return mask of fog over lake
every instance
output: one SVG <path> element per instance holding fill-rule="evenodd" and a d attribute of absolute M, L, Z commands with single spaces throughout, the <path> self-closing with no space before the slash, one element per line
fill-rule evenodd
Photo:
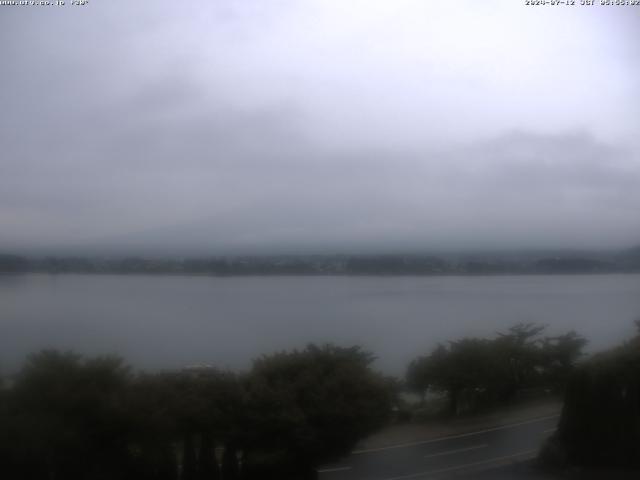
<path fill-rule="evenodd" d="M 630 336 L 634 332 L 633 319 L 640 317 L 640 275 L 590 275 L 463 277 L 452 276 L 418 277 L 215 277 L 84 275 L 0 276 L 0 372 L 14 371 L 28 353 L 44 348 L 73 349 L 85 354 L 114 353 L 123 356 L 136 367 L 150 369 L 179 367 L 195 363 L 210 363 L 223 368 L 244 369 L 259 354 L 303 346 L 310 342 L 332 342 L 342 345 L 358 344 L 378 355 L 376 366 L 388 374 L 402 374 L 408 362 L 437 344 L 466 335 L 491 335 L 523 320 L 549 324 L 549 334 L 575 329 L 590 340 L 589 351 L 608 347 Z"/>

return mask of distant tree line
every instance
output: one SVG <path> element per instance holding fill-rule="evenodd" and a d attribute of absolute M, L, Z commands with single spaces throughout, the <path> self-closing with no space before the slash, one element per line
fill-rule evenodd
<path fill-rule="evenodd" d="M 27 258 L 15 255 L 0 254 L 0 272 L 9 273 L 17 273 L 26 272 L 30 270 L 33 265 Z"/>
<path fill-rule="evenodd" d="M 482 408 L 512 401 L 527 392 L 544 390 L 562 393 L 570 374 L 582 355 L 586 340 L 573 331 L 559 336 L 543 336 L 544 326 L 528 323 L 514 326 L 504 333 L 500 333 L 494 338 L 466 338 L 439 345 L 428 355 L 416 359 L 409 365 L 406 377 L 408 387 L 423 396 L 427 393 L 444 394 L 448 400 L 448 410 L 451 415 L 474 412 Z"/>
<path fill-rule="evenodd" d="M 84 358 L 73 353 L 46 351 L 30 356 L 18 374 L 4 381 L 0 390 L 0 465 L 2 478 L 9 480 L 88 480 L 133 479 L 137 480 L 294 479 L 314 478 L 314 467 L 348 453 L 358 440 L 383 425 L 392 409 L 393 393 L 389 380 L 371 370 L 372 355 L 356 347 L 346 348 L 310 345 L 303 350 L 264 356 L 255 361 L 251 371 L 241 375 L 205 367 L 194 367 L 174 372 L 136 374 L 119 358 Z"/>
<path fill-rule="evenodd" d="M 607 255 L 566 254 L 552 255 L 525 255 L 515 258 L 505 255 L 463 255 L 456 258 L 442 258 L 430 255 L 290 255 L 268 256 L 229 256 L 185 259 L 128 257 L 124 258 L 63 257 L 30 258 L 14 255 L 0 255 L 0 273 L 102 273 L 125 274 L 185 274 L 225 276 L 230 275 L 444 275 L 448 274 L 471 275 L 516 274 L 584 274 L 640 271 L 640 248 Z"/>

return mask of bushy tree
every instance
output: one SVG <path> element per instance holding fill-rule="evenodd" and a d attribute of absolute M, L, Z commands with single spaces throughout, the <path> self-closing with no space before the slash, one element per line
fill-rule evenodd
<path fill-rule="evenodd" d="M 543 449 L 542 456 L 543 460 L 563 466 L 573 465 L 609 467 L 631 467 L 640 468 L 640 333 L 632 339 L 615 349 L 595 355 L 572 373 L 566 389 L 564 405 L 557 432 L 547 443 Z"/>
<path fill-rule="evenodd" d="M 211 368 L 140 375 L 131 386 L 129 404 L 135 427 L 132 433 L 132 440 L 138 460 L 138 469 L 145 478 L 175 478 L 179 471 L 181 479 L 216 479 L 219 475 L 219 468 L 214 457 L 214 447 L 219 446 L 230 446 L 239 435 L 244 393 L 241 382 L 236 375 Z"/>
<path fill-rule="evenodd" d="M 120 359 L 110 357 L 87 359 L 72 353 L 45 351 L 29 357 L 10 388 L 0 388 L 0 458 L 3 478 L 11 480 L 51 479 L 88 480 L 230 480 L 256 478 L 300 478 L 311 473 L 317 463 L 348 452 L 357 440 L 381 424 L 390 410 L 391 394 L 385 379 L 370 369 L 371 355 L 356 348 L 320 347 L 310 346 L 303 350 L 260 357 L 249 374 L 238 375 L 206 367 L 191 368 L 172 372 L 133 375 Z"/>
<path fill-rule="evenodd" d="M 418 358 L 411 362 L 407 370 L 406 378 L 409 388 L 423 395 L 427 390 L 444 392 L 449 400 L 449 413 L 454 415 L 464 411 L 475 410 L 481 406 L 509 401 L 525 389 L 537 387 L 562 388 L 567 377 L 581 355 L 586 341 L 574 332 L 556 337 L 541 337 L 545 327 L 530 323 L 516 325 L 492 339 L 466 338 L 450 342 L 446 345 L 438 345 L 431 354 Z"/>
<path fill-rule="evenodd" d="M 75 354 L 45 351 L 30 357 L 16 379 L 7 402 L 8 414 L 10 418 L 7 431 L 10 439 L 11 459 L 3 468 L 10 478 L 31 479 L 51 478 L 56 479 L 99 479 L 120 476 L 125 479 L 128 469 L 128 456 L 126 451 L 128 426 L 124 406 L 125 391 L 129 380 L 129 370 L 120 359 L 107 357 L 86 360 Z"/>
<path fill-rule="evenodd" d="M 574 330 L 565 334 L 553 337 L 545 337 L 542 347 L 542 353 L 541 364 L 544 370 L 546 384 L 559 391 L 563 391 L 571 374 L 575 367 L 577 361 L 583 354 L 583 350 L 587 343 L 586 339 L 578 334 Z"/>
<path fill-rule="evenodd" d="M 373 357 L 357 347 L 345 348 L 328 345 L 321 347 L 310 345 L 304 350 L 265 356 L 255 362 L 248 381 L 248 395 L 249 435 L 246 439 L 248 469 L 263 470 L 260 474 L 283 478 L 292 475 L 302 478 L 312 474 L 313 467 L 320 463 L 348 453 L 359 439 L 381 426 L 386 420 L 391 408 L 392 392 L 386 379 L 372 371 L 370 367 Z"/>

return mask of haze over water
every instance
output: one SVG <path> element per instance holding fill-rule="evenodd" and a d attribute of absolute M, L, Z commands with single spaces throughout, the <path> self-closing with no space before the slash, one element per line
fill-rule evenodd
<path fill-rule="evenodd" d="M 136 367 L 148 369 L 180 367 L 195 363 L 210 363 L 223 368 L 245 369 L 258 354 L 304 346 L 309 342 L 334 342 L 340 345 L 360 345 L 378 355 L 376 366 L 386 373 L 401 375 L 412 358 L 427 353 L 437 344 L 468 335 L 491 335 L 523 320 L 549 324 L 550 335 L 574 329 L 588 338 L 590 351 L 609 347 L 630 336 L 634 330 L 632 319 L 640 317 L 640 275 L 590 275 L 462 277 L 213 277 L 85 275 L 42 275 L 0 276 L 0 303 L 3 309 L 0 324 L 0 370 L 13 371 L 27 354 L 42 348 L 72 349 L 85 354 L 112 353 L 122 355 Z"/>

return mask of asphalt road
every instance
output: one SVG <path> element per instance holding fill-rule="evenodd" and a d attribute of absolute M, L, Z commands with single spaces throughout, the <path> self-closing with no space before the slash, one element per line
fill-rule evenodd
<path fill-rule="evenodd" d="M 348 457 L 338 464 L 323 466 L 318 472 L 318 480 L 391 480 L 473 478 L 483 471 L 482 478 L 489 478 L 488 473 L 493 470 L 497 472 L 521 463 L 525 463 L 535 457 L 542 443 L 555 429 L 559 415 L 554 415 L 474 432 L 435 439 L 366 450 L 355 451 Z"/>

